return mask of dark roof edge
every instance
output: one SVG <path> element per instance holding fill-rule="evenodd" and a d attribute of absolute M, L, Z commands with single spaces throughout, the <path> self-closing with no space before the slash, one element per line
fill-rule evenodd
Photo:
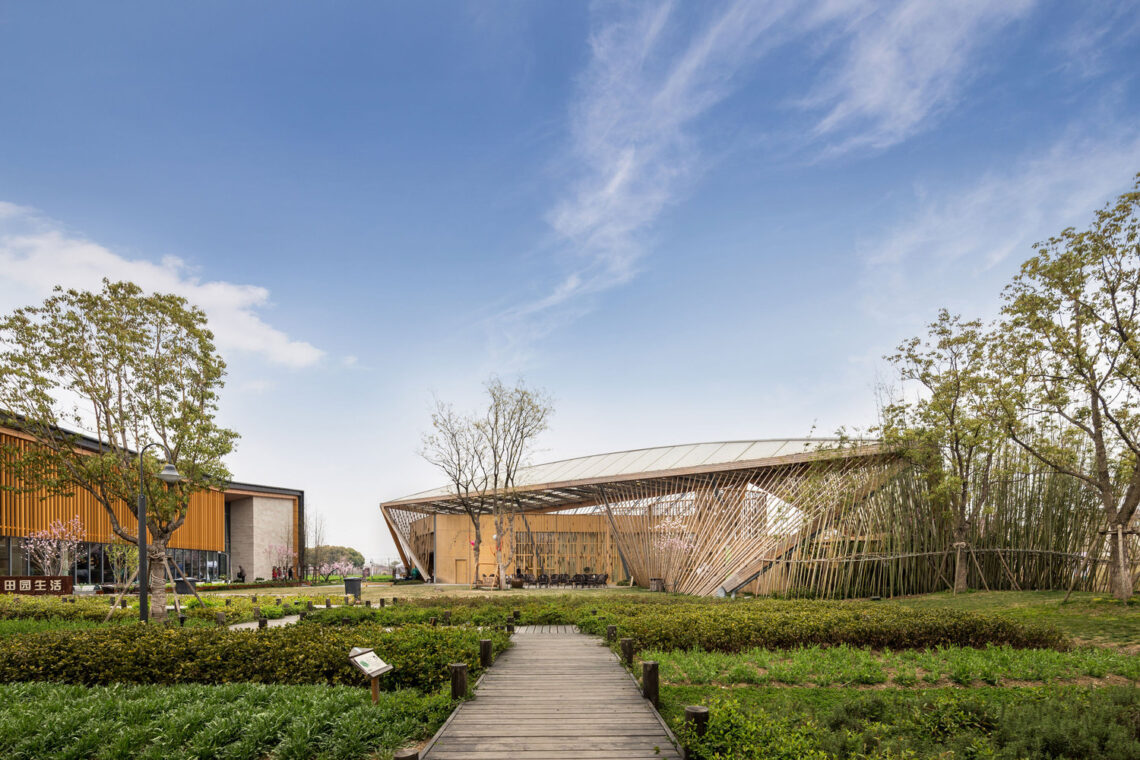
<path fill-rule="evenodd" d="M 232 481 L 228 481 L 223 490 L 228 491 L 232 490 L 251 491 L 268 494 L 277 495 L 284 495 L 304 498 L 304 490 L 239 482 Z"/>

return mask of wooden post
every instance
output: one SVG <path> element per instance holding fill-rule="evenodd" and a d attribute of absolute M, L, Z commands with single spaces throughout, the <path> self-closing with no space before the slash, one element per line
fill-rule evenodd
<path fill-rule="evenodd" d="M 379 607 L 384 609 L 385 605 L 385 600 L 382 596 L 379 600 Z"/>
<path fill-rule="evenodd" d="M 643 695 L 652 703 L 655 708 L 659 705 L 659 695 L 658 664 L 656 661 L 643 661 L 642 666 L 642 685 Z"/>
<path fill-rule="evenodd" d="M 275 601 L 277 606 L 281 606 L 282 604 L 282 598 L 277 596 Z"/>
<path fill-rule="evenodd" d="M 397 597 L 393 597 L 392 600 L 392 604 L 395 605 L 397 604 L 398 599 Z"/>
<path fill-rule="evenodd" d="M 453 663 L 449 665 L 451 677 L 451 699 L 456 700 L 465 698 L 467 694 L 467 663 Z"/>
<path fill-rule="evenodd" d="M 215 614 L 217 625 L 222 626 L 226 626 L 226 616 L 223 611 L 219 611 Z"/>
<path fill-rule="evenodd" d="M 451 610 L 444 610 L 442 614 L 443 616 L 443 621 L 444 625 L 451 625 L 451 617 L 452 615 Z"/>
<path fill-rule="evenodd" d="M 325 602 L 325 607 L 326 609 L 330 609 L 332 605 L 331 604 L 331 599 L 330 597 L 326 597 Z"/>
<path fill-rule="evenodd" d="M 267 618 L 263 617 L 259 617 L 258 622 L 258 629 L 267 629 Z"/>
<path fill-rule="evenodd" d="M 366 608 L 371 609 L 372 605 L 370 600 L 366 600 L 364 603 Z"/>
<path fill-rule="evenodd" d="M 480 648 L 480 663 L 482 667 L 490 667 L 492 664 L 493 655 L 492 650 L 492 641 L 485 639 L 479 640 Z"/>
<path fill-rule="evenodd" d="M 351 604 L 350 600 L 350 596 L 346 594 L 345 596 L 344 594 L 344 604 L 345 606 L 349 606 Z"/>
<path fill-rule="evenodd" d="M 261 608 L 258 606 L 254 606 L 252 609 L 253 615 L 256 620 L 262 617 Z"/>
<path fill-rule="evenodd" d="M 301 610 L 299 614 L 299 620 L 303 622 L 306 618 L 308 614 L 306 610 Z"/>
<path fill-rule="evenodd" d="M 515 609 L 512 613 L 513 620 L 516 624 L 520 622 L 521 618 L 521 610 Z"/>
<path fill-rule="evenodd" d="M 122 609 L 126 609 L 127 607 L 127 600 L 125 599 L 120 599 L 120 608 Z"/>
<path fill-rule="evenodd" d="M 630 666 L 633 664 L 634 648 L 634 643 L 632 638 L 622 638 L 620 641 L 620 645 L 622 654 L 622 658 L 625 665 Z"/>
<path fill-rule="evenodd" d="M 374 705 L 379 703 L 379 676 L 373 676 L 371 679 L 371 688 L 372 702 Z"/>
<path fill-rule="evenodd" d="M 311 600 L 309 601 L 308 601 L 306 605 L 306 609 L 309 611 L 313 611 L 315 609 L 314 604 Z"/>
<path fill-rule="evenodd" d="M 616 638 L 616 625 L 611 624 L 606 626 L 606 640 L 609 642 L 613 642 Z"/>
<path fill-rule="evenodd" d="M 506 626 L 506 632 L 509 636 L 510 635 L 514 633 L 515 627 L 513 623 L 508 623 Z"/>
<path fill-rule="evenodd" d="M 187 618 L 188 617 L 184 614 L 179 614 L 178 617 L 179 625 L 184 628 Z"/>
<path fill-rule="evenodd" d="M 686 726 L 690 727 L 697 737 L 703 737 L 706 733 L 709 716 L 709 711 L 707 707 L 703 706 L 686 706 L 684 712 L 684 719 Z"/>
<path fill-rule="evenodd" d="M 437 625 L 437 618 L 435 617 L 431 617 L 430 619 L 430 623 L 433 627 Z"/>

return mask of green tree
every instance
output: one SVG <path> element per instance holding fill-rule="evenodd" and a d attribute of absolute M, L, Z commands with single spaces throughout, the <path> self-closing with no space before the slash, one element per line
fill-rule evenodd
<path fill-rule="evenodd" d="M 1088 230 L 1068 229 L 1035 247 L 1037 254 L 1026 262 L 1004 293 L 1003 322 L 992 354 L 997 370 L 1001 417 L 1010 436 L 1036 458 L 1063 473 L 1086 482 L 1099 496 L 1110 546 L 1110 581 L 1115 597 L 1128 600 L 1133 592 L 1126 535 L 1140 502 L 1140 470 L 1136 467 L 1140 446 L 1140 278 L 1140 174 L 1133 190 L 1099 211 Z M 1089 449 L 1093 456 L 1079 455 Z"/>
<path fill-rule="evenodd" d="M 57 289 L 42 305 L 20 308 L 0 320 L 0 404 L 7 424 L 14 424 L 39 442 L 22 454 L 9 453 L 22 482 L 47 487 L 51 492 L 68 493 L 80 489 L 89 493 L 106 509 L 114 533 L 127 543 L 137 544 L 134 520 L 121 525 L 116 507 L 128 515 L 140 489 L 137 452 L 152 441 L 162 443 L 184 480 L 168 487 L 154 476 L 162 462 L 150 455 L 144 463 L 149 475 L 142 484 L 147 496 L 148 556 L 152 617 L 161 620 L 166 614 L 164 555 L 170 536 L 183 524 L 192 493 L 223 486 L 230 476 L 221 459 L 232 450 L 237 434 L 216 424 L 217 394 L 223 384 L 225 365 L 216 350 L 203 312 L 177 295 L 147 294 L 133 283 L 105 281 L 100 292 Z M 96 444 L 83 447 L 75 429 L 90 431 Z"/>
<path fill-rule="evenodd" d="M 362 553 L 357 550 L 350 547 L 331 545 L 322 545 L 313 548 L 311 551 L 315 553 L 319 558 L 321 563 L 326 563 L 347 562 L 356 567 L 363 567 L 365 563 L 365 559 Z"/>
<path fill-rule="evenodd" d="M 1002 438 L 990 415 L 987 337 L 979 321 L 965 321 L 943 309 L 929 326 L 927 338 L 915 337 L 899 345 L 895 354 L 887 357 L 897 368 L 904 383 L 918 386 L 919 394 L 915 401 L 898 400 L 885 406 L 880 431 L 884 441 L 902 450 L 925 473 L 933 503 L 949 516 L 957 557 L 953 588 L 955 593 L 967 590 L 968 563 L 962 557 L 972 526 L 976 525 L 987 500 L 992 477 L 994 456 Z"/>

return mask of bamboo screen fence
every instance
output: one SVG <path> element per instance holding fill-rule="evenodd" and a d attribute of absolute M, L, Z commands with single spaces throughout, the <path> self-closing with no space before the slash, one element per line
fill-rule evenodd
<path fill-rule="evenodd" d="M 719 595 L 745 591 L 761 594 L 839 598 L 915 594 L 950 589 L 957 563 L 966 563 L 971 588 L 1107 590 L 1109 561 L 1103 523 L 1094 496 L 1076 480 L 1035 465 L 1027 456 L 1014 450 L 1004 452 L 985 505 L 967 528 L 967 540 L 955 544 L 951 514 L 934 503 L 919 473 L 899 457 L 890 455 L 822 457 L 811 461 L 676 477 L 594 484 L 592 504 L 579 501 L 561 512 L 548 507 L 517 526 L 514 544 L 520 567 L 546 566 L 548 572 L 573 572 L 582 565 L 583 545 L 606 545 L 601 536 L 574 535 L 576 529 L 545 522 L 537 529 L 532 523 L 555 514 L 596 514 L 604 525 L 625 569 L 639 586 L 661 578 L 667 590 L 696 595 Z M 426 509 L 385 507 L 384 514 L 413 561 L 427 574 L 424 560 L 432 544 L 432 522 Z"/>

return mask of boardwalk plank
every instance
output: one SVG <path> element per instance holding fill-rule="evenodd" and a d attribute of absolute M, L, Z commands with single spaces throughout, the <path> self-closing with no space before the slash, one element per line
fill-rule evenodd
<path fill-rule="evenodd" d="M 425 754 L 423 760 L 485 760 L 511 758 L 530 760 L 639 760 L 643 758 L 677 760 L 681 757 L 654 711 L 613 655 L 597 638 L 583 635 L 572 626 L 519 626 L 513 639 L 514 645 L 484 675 L 473 701 L 462 704 Z"/>

